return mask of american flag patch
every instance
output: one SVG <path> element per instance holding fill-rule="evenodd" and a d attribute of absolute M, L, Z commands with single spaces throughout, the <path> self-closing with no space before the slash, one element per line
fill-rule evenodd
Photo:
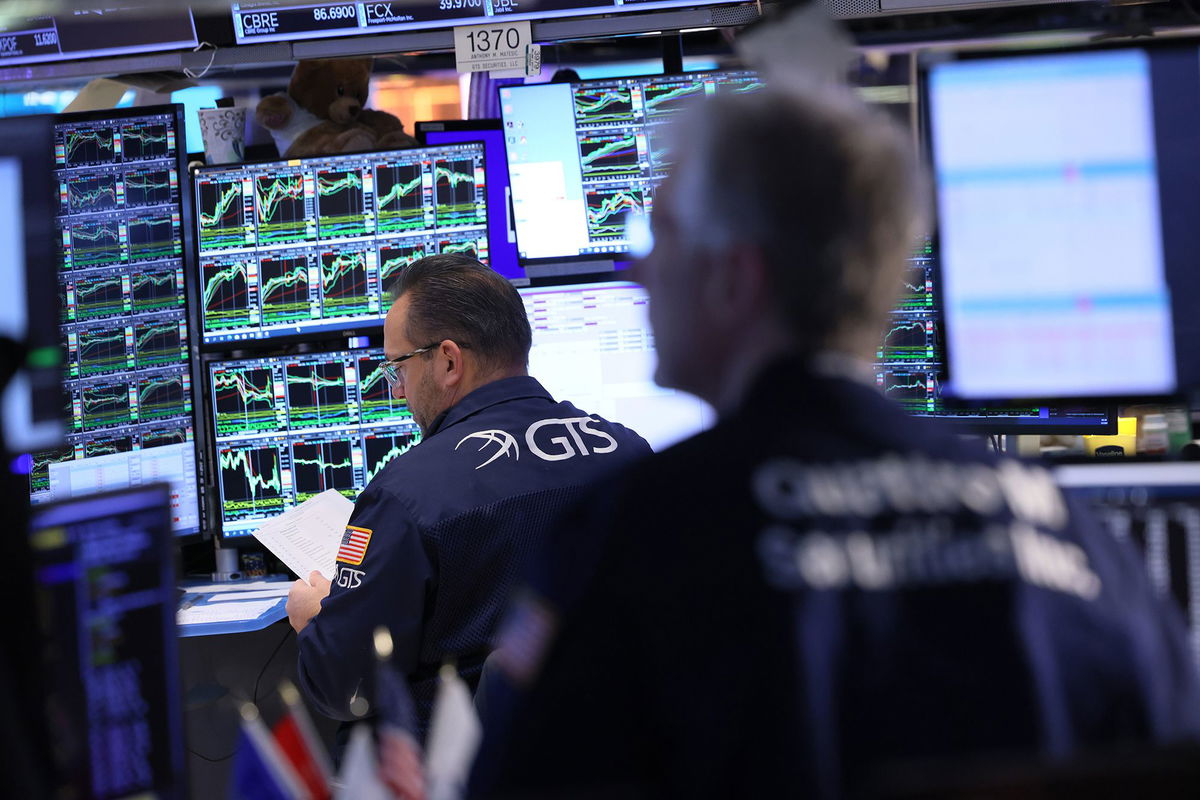
<path fill-rule="evenodd" d="M 361 565 L 373 532 L 369 529 L 347 526 L 342 539 L 336 560 L 345 563 L 356 566 Z"/>

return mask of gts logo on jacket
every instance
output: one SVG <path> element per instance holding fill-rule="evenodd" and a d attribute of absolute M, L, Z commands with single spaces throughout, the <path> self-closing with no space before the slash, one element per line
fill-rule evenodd
<path fill-rule="evenodd" d="M 555 418 L 540 420 L 530 425 L 525 432 L 525 442 L 528 452 L 544 461 L 562 461 L 578 456 L 609 453 L 617 450 L 618 445 L 615 439 L 605 431 L 591 427 L 599 421 L 589 416 L 568 418 Z M 477 449 L 480 453 L 494 445 L 495 449 L 488 458 L 474 469 L 478 469 L 493 463 L 502 457 L 520 460 L 521 449 L 517 439 L 507 431 L 492 429 L 471 433 L 459 441 L 455 447 L 456 452 L 468 440 L 478 440 L 482 442 Z"/>

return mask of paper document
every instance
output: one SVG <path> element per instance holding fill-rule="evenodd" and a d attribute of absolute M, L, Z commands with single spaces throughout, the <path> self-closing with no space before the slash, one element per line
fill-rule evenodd
<path fill-rule="evenodd" d="M 213 594 L 206 599 L 209 604 L 265 598 L 275 598 L 284 597 L 288 595 L 292 583 L 290 582 L 276 588 L 245 591 L 233 591 Z"/>
<path fill-rule="evenodd" d="M 291 585 L 291 581 L 276 581 L 259 580 L 255 581 L 218 583 L 213 583 L 194 586 L 183 586 L 184 591 L 189 594 L 231 593 L 273 589 L 282 587 L 282 593 L 286 594 L 288 589 Z"/>
<path fill-rule="evenodd" d="M 258 600 L 236 603 L 202 604 L 179 610 L 177 614 L 177 624 L 182 625 L 206 623 L 251 621 L 256 619 L 264 613 L 276 606 L 280 602 L 276 599 Z"/>
<path fill-rule="evenodd" d="M 254 533 L 255 538 L 267 548 L 300 578 L 306 580 L 312 571 L 318 571 L 331 582 L 335 576 L 335 560 L 347 524 L 354 506 L 353 502 L 331 488 L 319 494 L 283 514 L 268 521 Z"/>

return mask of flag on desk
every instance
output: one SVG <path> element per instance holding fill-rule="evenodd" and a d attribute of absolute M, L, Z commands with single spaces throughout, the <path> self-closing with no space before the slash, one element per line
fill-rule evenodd
<path fill-rule="evenodd" d="M 340 788 L 336 796 L 340 800 L 393 800 L 393 794 L 381 779 L 377 754 L 369 724 L 360 721 L 352 730 L 339 777 Z"/>
<path fill-rule="evenodd" d="M 286 713 L 271 729 L 279 749 L 296 773 L 314 800 L 329 800 L 332 796 L 329 787 L 332 768 L 328 755 L 318 736 L 296 688 L 290 682 L 284 681 L 280 687 L 280 694 L 286 705 Z"/>
<path fill-rule="evenodd" d="M 482 735 L 482 727 L 474 706 L 470 689 L 460 677 L 453 666 L 443 666 L 439 674 L 439 688 L 436 697 L 427 745 L 426 772 L 429 786 L 428 797 L 432 800 L 455 800 L 463 796 Z"/>
<path fill-rule="evenodd" d="M 312 796 L 282 753 L 252 704 L 246 703 L 241 708 L 242 722 L 232 772 L 232 784 L 228 795 L 234 800 L 310 800 Z"/>
<path fill-rule="evenodd" d="M 378 734 L 381 777 L 390 789 L 400 798 L 424 798 L 424 777 L 414 704 L 406 679 L 390 659 L 391 641 L 386 629 L 380 629 L 375 635 L 376 655 L 376 700 L 375 709 L 378 719 Z"/>

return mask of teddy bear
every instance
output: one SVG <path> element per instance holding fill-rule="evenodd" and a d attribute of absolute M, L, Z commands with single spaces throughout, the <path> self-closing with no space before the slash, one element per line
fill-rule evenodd
<path fill-rule="evenodd" d="M 417 145 L 416 140 L 405 132 L 403 123 L 391 113 L 365 108 L 372 65 L 371 58 L 306 60 L 298 62 L 291 77 L 287 93 L 268 96 L 259 101 L 255 114 L 257 122 L 270 132 L 282 157 L 294 158 Z"/>

